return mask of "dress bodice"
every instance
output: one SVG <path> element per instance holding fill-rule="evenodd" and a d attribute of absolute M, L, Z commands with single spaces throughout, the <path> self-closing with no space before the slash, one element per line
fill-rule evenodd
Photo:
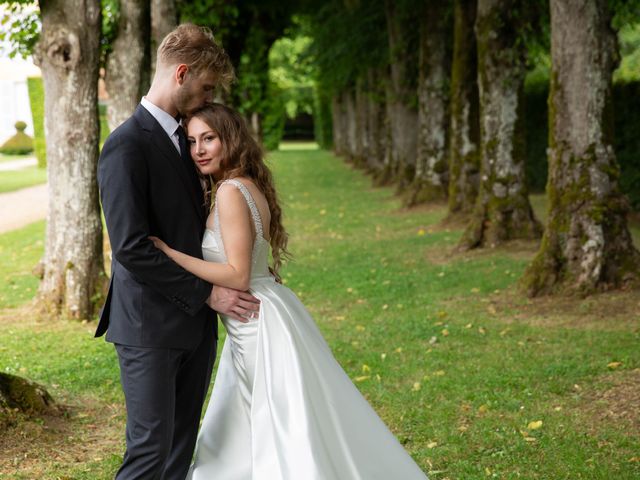
<path fill-rule="evenodd" d="M 251 283 L 260 279 L 269 278 L 273 278 L 268 269 L 268 260 L 270 248 L 269 242 L 264 238 L 262 222 L 256 203 L 248 189 L 243 183 L 235 179 L 228 179 L 221 184 L 230 184 L 236 187 L 242 194 L 248 205 L 255 228 L 256 237 L 255 238 L 252 251 L 251 274 Z M 204 235 L 202 244 L 203 258 L 208 261 L 219 263 L 227 263 L 227 259 L 222 238 L 218 210 L 218 202 L 214 204 L 213 217 L 213 229 L 206 229 Z"/>

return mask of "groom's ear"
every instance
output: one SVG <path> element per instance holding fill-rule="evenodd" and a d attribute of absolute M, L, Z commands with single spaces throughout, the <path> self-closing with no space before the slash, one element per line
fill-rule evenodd
<path fill-rule="evenodd" d="M 189 67 L 185 64 L 180 64 L 176 67 L 175 74 L 175 79 L 179 86 L 180 85 L 181 85 L 185 82 L 187 74 L 189 70 Z"/>

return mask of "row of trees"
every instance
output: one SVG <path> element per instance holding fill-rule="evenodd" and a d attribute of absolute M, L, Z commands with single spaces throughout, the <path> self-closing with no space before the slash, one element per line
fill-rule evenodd
<path fill-rule="evenodd" d="M 333 140 L 336 152 L 370 172 L 378 184 L 394 184 L 408 205 L 434 200 L 448 200 L 449 214 L 469 219 L 459 247 L 463 249 L 497 245 L 509 240 L 542 238 L 540 249 L 521 282 L 531 296 L 554 291 L 576 291 L 584 294 L 637 281 L 640 270 L 640 255 L 633 245 L 627 226 L 628 202 L 618 188 L 619 169 L 613 149 L 611 99 L 612 74 L 618 62 L 616 34 L 611 24 L 614 12 L 620 18 L 633 18 L 639 3 L 602 0 L 557 0 L 532 2 L 520 0 L 458 0 L 445 2 L 382 1 L 334 3 L 316 17 L 332 24 L 332 33 L 318 26 L 314 31 L 321 82 L 332 102 Z M 529 58 L 550 41 L 551 64 L 549 107 L 549 219 L 544 229 L 534 215 L 528 198 L 525 164 L 523 93 Z M 347 53 L 339 49 L 349 37 L 354 49 Z M 372 37 L 371 30 L 386 41 L 386 45 Z"/>
<path fill-rule="evenodd" d="M 238 79 L 229 100 L 245 114 L 258 136 L 266 134 L 270 104 L 277 95 L 269 78 L 268 53 L 274 42 L 294 23 L 312 40 L 306 61 L 313 63 L 316 73 L 316 119 L 319 140 L 324 143 L 332 133 L 335 151 L 371 172 L 378 184 L 393 184 L 409 205 L 447 198 L 451 215 L 466 215 L 470 222 L 460 244 L 463 249 L 495 245 L 514 238 L 538 238 L 543 230 L 533 214 L 527 195 L 524 162 L 522 99 L 523 83 L 531 53 L 551 43 L 552 68 L 549 165 L 550 216 L 539 252 L 524 280 L 532 295 L 561 286 L 587 293 L 605 286 L 618 286 L 637 276 L 640 255 L 632 246 L 626 224 L 626 203 L 617 186 L 618 170 L 611 145 L 610 122 L 611 75 L 617 59 L 615 35 L 611 27 L 612 13 L 629 16 L 638 3 L 619 0 L 446 0 L 434 2 L 411 0 L 331 1 L 308 0 L 295 2 L 203 0 L 177 3 L 173 0 L 41 0 L 34 19 L 20 21 L 24 47 L 33 53 L 43 71 L 50 199 L 40 300 L 54 311 L 76 318 L 89 318 L 103 288 L 102 230 L 95 174 L 99 147 L 97 97 L 99 67 L 104 67 L 107 90 L 112 93 L 107 115 L 112 129 L 130 115 L 149 83 L 158 41 L 181 19 L 211 26 L 235 63 Z M 3 0 L 15 7 L 21 1 Z"/>

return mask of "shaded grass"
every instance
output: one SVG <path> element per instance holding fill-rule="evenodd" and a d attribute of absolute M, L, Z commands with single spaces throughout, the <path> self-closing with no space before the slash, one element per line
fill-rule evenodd
<path fill-rule="evenodd" d="M 13 171 L 0 171 L 0 193 L 5 193 L 40 184 L 47 182 L 47 174 L 45 169 L 41 169 L 35 166 Z"/>
<path fill-rule="evenodd" d="M 631 479 L 640 475 L 638 432 L 622 421 L 600 421 L 593 407 L 594 392 L 607 391 L 610 382 L 627 376 L 640 367 L 638 292 L 606 294 L 588 300 L 530 301 L 515 291 L 514 285 L 535 252 L 536 243 L 519 242 L 501 249 L 457 254 L 451 252 L 462 230 L 440 223 L 447 211 L 439 206 L 404 210 L 389 189 L 371 189 L 369 179 L 324 151 L 283 150 L 270 154 L 296 259 L 281 271 L 287 285 L 299 294 L 312 313 L 340 363 L 411 454 L 433 479 L 550 478 Z M 79 396 L 92 404 L 70 418 L 71 429 L 77 436 L 99 420 L 98 408 L 111 408 L 113 412 L 104 425 L 111 436 L 92 440 L 102 455 L 86 454 L 82 460 L 51 462 L 47 455 L 55 446 L 55 440 L 43 441 L 32 466 L 17 478 L 112 478 L 122 443 L 123 420 L 116 358 L 111 346 L 92 338 L 93 325 L 30 319 L 24 311 L 6 309 L 26 301 L 0 290 L 5 315 L 0 321 L 0 366 L 46 384 L 57 398 L 70 402 Z M 8 272 L 28 271 L 36 254 L 26 247 L 42 233 L 42 225 L 0 237 L 0 245 L 23 245 Z M 7 472 L 14 457 L 0 455 L 0 472 Z M 617 304 L 604 319 L 599 304 Z M 539 429 L 529 428 L 532 421 L 543 421 Z"/>

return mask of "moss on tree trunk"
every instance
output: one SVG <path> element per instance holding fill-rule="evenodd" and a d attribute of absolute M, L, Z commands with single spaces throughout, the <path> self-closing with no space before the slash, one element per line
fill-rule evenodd
<path fill-rule="evenodd" d="M 476 0 L 456 0 L 454 7 L 454 40 L 451 82 L 449 165 L 449 183 L 448 200 L 449 214 L 470 213 L 475 203 L 478 192 L 480 163 L 479 158 L 479 131 L 477 69 L 477 51 L 474 30 L 474 24 L 476 16 Z"/>
<path fill-rule="evenodd" d="M 549 203 L 549 216 L 540 250 L 525 273 L 521 283 L 530 295 L 559 292 L 584 294 L 637 282 L 640 269 L 640 254 L 633 246 L 626 219 L 629 208 L 627 200 L 620 192 L 618 185 L 619 170 L 612 144 L 611 79 L 618 57 L 615 33 L 610 26 L 611 19 L 606 0 L 587 2 L 575 0 L 551 0 L 552 46 L 552 76 L 549 97 L 549 174 L 547 188 Z"/>
<path fill-rule="evenodd" d="M 11 424 L 15 416 L 16 411 L 28 415 L 38 415 L 54 413 L 58 411 L 54 401 L 44 387 L 26 379 L 6 373 L 0 371 L 0 430 L 10 424 Z"/>
<path fill-rule="evenodd" d="M 524 122 L 522 109 L 526 51 L 523 39 L 518 37 L 521 33 L 518 26 L 524 19 L 512 16 L 517 12 L 522 13 L 517 7 L 523 5 L 523 0 L 479 0 L 476 25 L 478 52 L 478 78 L 480 95 L 481 161 L 481 176 L 478 196 L 469 225 L 464 233 L 459 245 L 463 249 L 485 246 L 494 246 L 509 240 L 519 238 L 538 238 L 541 233 L 541 226 L 534 216 L 528 197 L 525 175 Z"/>

